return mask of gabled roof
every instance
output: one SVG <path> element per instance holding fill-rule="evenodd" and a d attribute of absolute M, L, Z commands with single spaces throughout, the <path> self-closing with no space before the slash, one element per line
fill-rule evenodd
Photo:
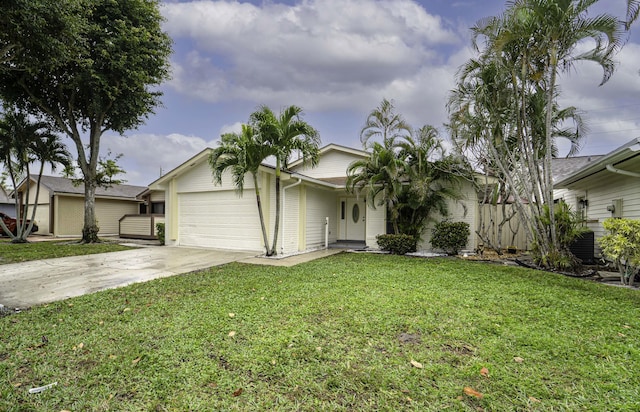
<path fill-rule="evenodd" d="M 170 171 L 149 185 L 149 190 L 165 190 L 160 186 L 165 184 L 174 178 L 185 173 L 195 166 L 207 161 L 212 150 L 211 148 L 206 148 L 180 165 Z M 329 181 L 332 179 L 319 179 L 310 177 L 300 173 L 289 170 L 282 170 L 282 177 L 284 181 L 290 178 L 300 179 L 306 182 L 332 189 L 344 187 L 344 183 Z M 322 149 L 334 146 L 333 151 L 337 146 L 338 150 L 347 152 L 351 150 L 363 156 L 368 156 L 368 152 L 359 151 L 355 149 L 351 149 L 336 145 L 329 145 Z M 275 173 L 275 167 L 266 163 L 262 163 L 261 170 L 270 173 Z"/>
<path fill-rule="evenodd" d="M 84 183 L 74 187 L 73 181 L 67 178 L 56 176 L 48 176 L 42 175 L 40 184 L 50 191 L 51 195 L 58 194 L 80 195 L 84 196 Z M 122 184 L 120 185 L 114 185 L 109 188 L 104 188 L 100 187 L 96 189 L 96 197 L 107 198 L 114 198 L 136 200 L 137 195 L 147 189 L 147 187 Z M 37 175 L 31 175 L 30 180 L 35 183 L 37 182 Z M 25 183 L 24 179 L 17 188 L 20 189 Z"/>
<path fill-rule="evenodd" d="M 365 158 L 369 157 L 372 154 L 366 151 L 349 147 L 331 143 L 319 149 L 319 155 L 321 156 L 326 153 L 332 151 L 337 151 L 358 156 Z M 288 164 L 289 168 L 295 168 L 303 163 L 303 159 L 298 159 Z"/>
<path fill-rule="evenodd" d="M 635 138 L 626 144 L 618 148 L 607 154 L 600 157 L 594 161 L 587 164 L 582 168 L 556 181 L 555 186 L 560 187 L 565 187 L 569 185 L 622 162 L 640 155 L 640 138 Z"/>
<path fill-rule="evenodd" d="M 556 182 L 560 181 L 569 176 L 593 164 L 604 156 L 602 155 L 592 155 L 590 156 L 581 156 L 561 158 L 556 158 L 552 159 L 552 169 L 553 181 Z"/>

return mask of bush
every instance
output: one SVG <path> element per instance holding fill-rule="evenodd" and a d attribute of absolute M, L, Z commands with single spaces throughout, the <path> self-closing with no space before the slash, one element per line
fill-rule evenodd
<path fill-rule="evenodd" d="M 572 211 L 568 204 L 564 201 L 560 201 L 553 207 L 557 244 L 555 250 L 549 250 L 545 255 L 540 246 L 541 239 L 535 239 L 532 245 L 532 255 L 534 262 L 538 265 L 549 268 L 565 271 L 577 271 L 580 266 L 580 261 L 570 252 L 570 247 L 580 236 L 589 231 L 589 229 L 583 226 L 582 217 L 577 213 Z M 544 204 L 543 213 L 538 219 L 549 231 L 549 239 L 551 236 L 550 231 L 551 223 L 549 207 Z"/>
<path fill-rule="evenodd" d="M 603 223 L 603 227 L 608 233 L 598 240 L 602 250 L 603 255 L 614 262 L 620 272 L 622 284 L 633 286 L 635 277 L 640 267 L 640 221 L 636 220 L 615 218 L 608 218 Z"/>
<path fill-rule="evenodd" d="M 417 247 L 417 239 L 412 236 L 404 234 L 383 234 L 376 237 L 377 242 L 381 250 L 388 251 L 393 254 L 402 255 L 416 251 Z"/>
<path fill-rule="evenodd" d="M 156 225 L 157 237 L 161 245 L 164 245 L 165 243 L 165 224 L 163 223 L 156 223 Z"/>
<path fill-rule="evenodd" d="M 449 255 L 456 255 L 467 243 L 470 233 L 469 224 L 465 222 L 455 222 L 443 221 L 436 224 L 432 232 L 431 244 L 434 248 L 443 250 Z"/>

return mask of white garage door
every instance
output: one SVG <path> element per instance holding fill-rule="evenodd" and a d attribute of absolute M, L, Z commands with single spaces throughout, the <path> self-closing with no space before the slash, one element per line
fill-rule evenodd
<path fill-rule="evenodd" d="M 218 191 L 214 192 L 184 193 L 178 194 L 179 212 L 179 245 L 214 248 L 255 251 L 262 251 L 261 231 L 256 201 L 252 191 L 246 191 L 243 197 L 238 197 L 234 191 Z"/>

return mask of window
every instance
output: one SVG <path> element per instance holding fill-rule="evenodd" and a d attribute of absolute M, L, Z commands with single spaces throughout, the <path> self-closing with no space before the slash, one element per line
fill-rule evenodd
<path fill-rule="evenodd" d="M 354 223 L 358 223 L 360 213 L 359 206 L 356 202 L 356 204 L 354 204 L 352 211 L 352 218 Z"/>
<path fill-rule="evenodd" d="M 345 201 L 341 201 L 341 220 L 345 220 L 346 210 L 346 203 Z"/>
<path fill-rule="evenodd" d="M 165 203 L 163 202 L 153 202 L 151 206 L 151 213 L 154 214 L 164 214 L 165 212 Z"/>

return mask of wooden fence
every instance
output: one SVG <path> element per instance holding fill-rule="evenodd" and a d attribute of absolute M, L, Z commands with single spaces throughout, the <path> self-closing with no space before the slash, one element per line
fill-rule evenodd
<path fill-rule="evenodd" d="M 479 204 L 478 209 L 477 226 L 475 230 L 490 240 L 490 244 L 498 245 L 503 249 L 514 246 L 519 250 L 529 250 L 530 246 L 527 240 L 526 233 L 526 228 L 519 217 L 515 205 L 511 204 L 504 205 L 504 211 L 502 204 L 495 205 L 487 204 Z M 485 251 L 490 249 L 489 244 L 481 239 L 479 235 L 478 240 L 479 245 L 483 243 Z M 500 225 L 502 225 L 499 241 L 498 240 L 500 229 Z"/>

